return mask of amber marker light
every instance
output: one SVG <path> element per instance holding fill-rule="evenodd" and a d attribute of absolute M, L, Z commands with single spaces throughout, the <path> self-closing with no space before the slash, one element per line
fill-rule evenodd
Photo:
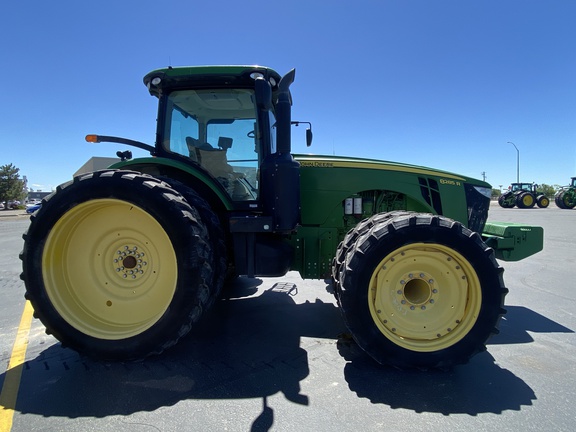
<path fill-rule="evenodd" d="M 86 135 L 85 140 L 88 142 L 94 143 L 98 143 L 99 142 L 98 135 L 88 134 L 90 135 Z"/>

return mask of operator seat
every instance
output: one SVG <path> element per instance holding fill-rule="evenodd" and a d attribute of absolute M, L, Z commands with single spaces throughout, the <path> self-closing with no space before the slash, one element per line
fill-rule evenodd
<path fill-rule="evenodd" d="M 223 137 L 219 137 L 218 144 L 218 150 L 207 143 L 203 143 L 199 140 L 191 137 L 186 137 L 186 143 L 190 154 L 190 158 L 198 163 L 216 178 L 234 200 L 244 200 L 251 199 L 251 195 L 247 192 L 245 188 L 238 183 L 238 179 L 244 177 L 242 173 L 234 172 L 233 167 L 227 162 L 227 151 L 232 145 L 233 138 Z"/>

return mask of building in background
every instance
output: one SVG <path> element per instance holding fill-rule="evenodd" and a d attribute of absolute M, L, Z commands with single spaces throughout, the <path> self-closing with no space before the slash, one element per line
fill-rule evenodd
<path fill-rule="evenodd" d="M 91 172 L 108 168 L 111 165 L 119 161 L 119 158 L 103 157 L 92 157 L 80 168 L 74 173 L 74 177 L 83 174 Z"/>

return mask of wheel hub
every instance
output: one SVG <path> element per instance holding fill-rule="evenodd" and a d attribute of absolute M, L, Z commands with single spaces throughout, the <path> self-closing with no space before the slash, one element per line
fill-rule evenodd
<path fill-rule="evenodd" d="M 122 279 L 136 279 L 145 275 L 145 272 L 148 264 L 145 258 L 147 254 L 136 245 L 127 244 L 115 251 L 113 261 L 113 269 Z"/>
<path fill-rule="evenodd" d="M 410 310 L 415 310 L 418 308 L 425 311 L 427 305 L 432 305 L 435 301 L 434 297 L 439 291 L 433 287 L 434 281 L 430 275 L 422 272 L 418 273 L 419 274 L 409 273 L 404 275 L 399 282 L 401 288 L 397 290 L 396 294 L 399 296 L 399 300 L 401 304 L 409 306 Z"/>

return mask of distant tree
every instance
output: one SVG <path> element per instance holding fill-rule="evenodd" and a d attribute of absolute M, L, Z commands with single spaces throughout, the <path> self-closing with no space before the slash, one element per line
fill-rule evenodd
<path fill-rule="evenodd" d="M 555 191 L 556 192 L 563 188 L 564 187 L 568 185 L 561 186 L 563 185 L 554 184 L 553 186 L 552 186 Z"/>
<path fill-rule="evenodd" d="M 501 195 L 501 191 L 500 189 L 492 188 L 492 194 L 491 192 L 492 198 L 493 199 L 498 199 Z"/>
<path fill-rule="evenodd" d="M 541 184 L 537 187 L 536 191 L 550 197 L 554 196 L 557 187 L 545 184 Z"/>
<path fill-rule="evenodd" d="M 0 166 L 0 202 L 4 202 L 4 209 L 8 208 L 7 202 L 10 200 L 22 200 L 24 193 L 25 181 L 19 178 L 19 170 L 20 169 L 11 164 Z"/>

